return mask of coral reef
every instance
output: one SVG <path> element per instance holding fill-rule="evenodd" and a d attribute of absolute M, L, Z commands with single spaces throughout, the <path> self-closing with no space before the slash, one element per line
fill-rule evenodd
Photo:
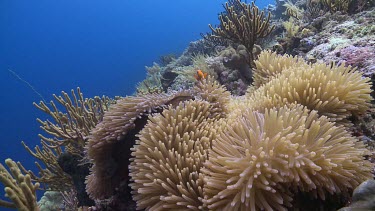
<path fill-rule="evenodd" d="M 212 76 L 210 77 L 218 78 L 217 74 L 214 69 L 210 67 L 208 63 L 206 61 L 208 57 L 207 55 L 199 54 L 192 57 L 192 63 L 191 65 L 179 68 L 176 68 L 176 69 L 172 71 L 178 75 L 174 80 L 174 82 L 171 86 L 172 89 L 177 90 L 183 88 L 189 88 L 193 87 L 196 81 L 196 76 L 198 70 L 199 70 L 206 74 Z"/>
<path fill-rule="evenodd" d="M 321 0 L 321 1 L 323 4 L 324 8 L 328 10 L 329 12 L 334 13 L 338 11 L 342 11 L 347 12 L 349 8 L 349 4 L 351 0 Z"/>
<path fill-rule="evenodd" d="M 163 55 L 159 57 L 159 60 L 162 66 L 166 66 L 167 65 L 176 59 L 176 55 L 174 54 L 166 54 L 168 55 Z"/>
<path fill-rule="evenodd" d="M 285 36 L 290 39 L 293 39 L 291 38 L 296 37 L 296 35 L 299 31 L 300 26 L 293 21 L 293 19 L 288 20 L 290 21 L 283 22 L 283 25 L 286 31 L 286 32 Z"/>
<path fill-rule="evenodd" d="M 285 15 L 292 17 L 296 19 L 301 19 L 303 16 L 304 10 L 301 8 L 292 3 L 291 1 L 287 0 L 283 5 L 285 8 L 284 16 Z"/>
<path fill-rule="evenodd" d="M 321 18 L 323 20 L 321 24 L 322 28 L 319 33 L 303 39 L 310 43 L 309 50 L 305 53 L 300 53 L 301 56 L 305 56 L 306 59 L 322 60 L 328 63 L 333 61 L 337 63 L 347 62 L 346 63 L 356 67 L 367 76 L 372 76 L 375 70 L 374 62 L 375 43 L 374 45 L 375 35 L 375 27 L 371 23 L 375 21 L 375 9 L 362 12 L 351 16 L 343 15 L 332 15 L 328 17 L 327 15 Z"/>
<path fill-rule="evenodd" d="M 165 55 L 150 67 L 146 66 L 147 74 L 144 81 L 139 84 L 133 96 L 110 98 L 106 97 L 84 98 L 79 88 L 69 94 L 64 92 L 49 103 L 33 104 L 52 118 L 48 120 L 37 119 L 46 135 L 39 135 L 42 147 L 36 146 L 33 150 L 23 143 L 26 150 L 42 164 L 37 163 L 39 174 L 28 171 L 21 163 L 6 159 L 8 170 L 0 163 L 0 182 L 5 186 L 6 196 L 10 201 L 0 200 L 0 206 L 22 210 L 62 209 L 69 210 L 187 210 L 336 210 L 344 206 L 343 210 L 352 210 L 360 207 L 373 208 L 371 191 L 373 180 L 360 184 L 374 176 L 375 151 L 375 111 L 371 80 L 375 80 L 375 44 L 374 29 L 375 14 L 374 3 L 363 0 L 277 0 L 276 5 L 267 7 L 272 12 L 261 11 L 254 3 L 248 4 L 239 0 L 228 0 L 219 16 L 220 24 L 217 28 L 210 25 L 211 33 L 205 34 L 202 39 L 190 43 L 181 56 Z M 43 201 L 36 203 L 36 189 L 47 190 Z M 53 196 L 57 196 L 60 204 L 50 204 Z M 202 77 L 195 77 L 198 72 Z"/>
<path fill-rule="evenodd" d="M 219 52 L 215 55 L 206 58 L 206 62 L 208 66 L 215 72 L 217 76 L 217 80 L 222 84 L 233 94 L 238 95 L 244 95 L 248 86 L 252 81 L 252 72 L 250 68 L 247 63 L 248 54 L 243 45 L 239 45 L 235 50 L 233 47 L 228 47 Z"/>
<path fill-rule="evenodd" d="M 158 63 L 157 65 L 154 61 L 153 66 L 150 67 L 146 66 L 147 74 L 145 79 L 137 85 L 136 90 L 137 94 L 140 95 L 156 93 L 160 93 L 163 92 L 163 88 L 161 82 L 161 68 Z"/>

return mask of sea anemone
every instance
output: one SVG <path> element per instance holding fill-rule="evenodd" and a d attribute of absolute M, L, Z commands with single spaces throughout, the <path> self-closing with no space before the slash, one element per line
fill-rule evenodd
<path fill-rule="evenodd" d="M 291 205 L 293 194 L 292 190 L 300 191 L 325 199 L 326 193 L 346 193 L 353 189 L 359 184 L 372 176 L 370 172 L 373 165 L 368 161 L 364 160 L 363 156 L 369 154 L 363 143 L 353 137 L 341 126 L 337 127 L 324 116 L 319 116 L 316 111 L 309 111 L 305 106 L 293 106 L 269 109 L 265 109 L 265 114 L 250 109 L 244 111 L 242 117 L 230 123 L 226 129 L 221 132 L 217 139 L 212 141 L 212 147 L 209 151 L 209 157 L 201 171 L 204 175 L 204 202 L 210 210 L 285 210 Z"/>
<path fill-rule="evenodd" d="M 92 199 L 103 199 L 110 196 L 122 181 L 126 181 L 128 177 L 128 169 L 130 154 L 130 148 L 134 145 L 136 137 L 135 136 L 146 124 L 148 115 L 155 113 L 160 112 L 169 105 L 176 106 L 181 101 L 193 98 L 190 91 L 182 91 L 173 93 L 151 94 L 135 97 L 127 97 L 119 100 L 113 105 L 109 109 L 104 115 L 103 119 L 92 131 L 86 147 L 88 157 L 93 163 L 90 174 L 86 180 L 87 185 L 86 189 Z"/>
<path fill-rule="evenodd" d="M 220 117 L 225 117 L 229 112 L 228 108 L 228 103 L 229 103 L 231 99 L 231 95 L 229 91 L 223 86 L 218 83 L 212 76 L 208 76 L 207 78 L 197 82 L 197 83 L 194 89 L 197 95 L 198 96 L 202 99 L 212 104 L 212 113 L 219 116 Z"/>
<path fill-rule="evenodd" d="M 259 87 L 264 84 L 268 82 L 274 76 L 280 73 L 281 71 L 291 67 L 304 67 L 302 66 L 308 67 L 308 63 L 305 63 L 303 59 L 295 56 L 295 57 L 288 55 L 279 55 L 275 52 L 273 52 L 266 50 L 260 53 L 258 57 L 254 62 L 255 62 L 256 67 L 253 71 L 253 84 L 255 87 Z"/>
<path fill-rule="evenodd" d="M 177 210 L 186 209 L 201 210 L 203 205 L 202 201 L 203 195 L 203 180 L 200 171 L 204 161 L 207 159 L 207 151 L 210 146 L 211 140 L 216 137 L 215 127 L 213 124 L 216 120 L 209 117 L 216 117 L 212 113 L 212 105 L 206 101 L 197 100 L 184 102 L 175 108 L 170 107 L 159 114 L 150 116 L 147 124 L 144 129 L 140 132 L 138 141 L 132 150 L 134 158 L 131 163 L 130 167 L 131 185 L 133 197 L 137 204 L 137 209 L 156 210 Z"/>
<path fill-rule="evenodd" d="M 362 76 L 362 74 L 349 66 L 347 67 L 343 64 L 338 66 L 332 65 L 328 65 L 321 63 L 317 63 L 308 68 L 294 67 L 289 68 L 283 71 L 258 89 L 247 94 L 251 103 L 253 108 L 261 110 L 265 108 L 280 107 L 286 104 L 290 104 L 294 103 L 301 104 L 312 110 L 317 110 L 320 115 L 324 115 L 330 118 L 330 120 L 340 122 L 353 114 L 358 115 L 365 113 L 369 106 L 372 99 L 370 95 L 371 91 L 370 79 Z"/>

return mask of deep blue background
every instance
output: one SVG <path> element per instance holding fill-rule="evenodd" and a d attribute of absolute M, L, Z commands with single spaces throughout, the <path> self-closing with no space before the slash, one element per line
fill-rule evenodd
<path fill-rule="evenodd" d="M 222 3 L 226 1 L 212 0 L 190 0 L 186 1 L 170 0 L 117 0 L 109 1 L 79 0 L 22 0 L 0 0 L 0 137 L 0 162 L 9 157 L 17 161 L 21 161 L 29 169 L 35 169 L 33 164 L 34 160 L 23 148 L 19 141 L 23 140 L 32 147 L 39 143 L 38 133 L 42 132 L 35 119 L 39 116 L 43 119 L 47 118 L 44 114 L 33 106 L 32 102 L 40 102 L 40 98 L 31 88 L 11 74 L 8 69 L 12 70 L 29 83 L 48 101 L 52 99 L 52 94 L 71 90 L 79 86 L 86 97 L 92 97 L 96 95 L 121 96 L 130 95 L 134 92 L 136 84 L 144 78 L 146 73 L 144 65 L 151 66 L 153 62 L 158 60 L 159 56 L 170 53 L 181 53 L 187 46 L 189 42 L 200 38 L 200 33 L 209 31 L 208 24 L 218 24 L 217 14 L 223 10 Z M 2 185 L 0 193 L 3 197 Z"/>

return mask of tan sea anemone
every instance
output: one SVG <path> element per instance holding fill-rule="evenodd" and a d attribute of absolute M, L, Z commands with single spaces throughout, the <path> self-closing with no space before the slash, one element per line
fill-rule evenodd
<path fill-rule="evenodd" d="M 159 114 L 151 116 L 146 126 L 140 133 L 139 140 L 132 151 L 134 158 L 130 166 L 131 185 L 133 197 L 137 204 L 137 209 L 156 210 L 182 210 L 187 209 L 198 210 L 202 210 L 203 186 L 203 182 L 200 170 L 204 162 L 207 158 L 207 150 L 210 146 L 211 140 L 216 137 L 215 125 L 213 126 L 215 119 L 211 119 L 212 115 L 212 105 L 205 101 L 196 100 L 182 103 L 175 108 L 170 107 Z"/>
<path fill-rule="evenodd" d="M 252 92 L 247 94 L 253 108 L 260 109 L 276 107 L 294 103 L 301 104 L 312 110 L 317 110 L 320 115 L 324 115 L 328 117 L 333 121 L 340 121 L 345 119 L 353 114 L 357 115 L 362 114 L 368 110 L 370 103 L 372 99 L 370 95 L 371 91 L 370 79 L 362 76 L 362 74 L 349 66 L 346 68 L 344 64 L 337 66 L 332 66 L 320 63 L 317 63 L 308 68 L 294 67 L 286 69 L 258 89 Z"/>
<path fill-rule="evenodd" d="M 146 124 L 148 115 L 160 111 L 169 105 L 173 106 L 177 105 L 181 101 L 193 98 L 190 91 L 182 91 L 180 92 L 142 95 L 137 97 L 128 97 L 118 100 L 116 104 L 112 105 L 104 115 L 103 119 L 92 131 L 86 148 L 88 157 L 93 163 L 90 174 L 86 180 L 87 185 L 86 189 L 90 196 L 95 199 L 102 199 L 111 196 L 115 188 L 119 186 L 120 182 L 128 180 L 128 169 L 130 154 L 130 149 L 135 143 L 135 136 L 143 127 Z"/>
<path fill-rule="evenodd" d="M 221 117 L 225 117 L 228 113 L 229 112 L 228 108 L 228 104 L 231 99 L 231 95 L 229 91 L 223 86 L 218 83 L 213 76 L 209 76 L 205 79 L 197 82 L 197 83 L 194 89 L 198 96 L 202 99 L 212 104 L 212 113 Z"/>
<path fill-rule="evenodd" d="M 212 141 L 212 147 L 209 151 L 209 159 L 204 163 L 205 168 L 201 170 L 204 175 L 204 201 L 210 210 L 285 210 L 291 205 L 293 194 L 290 190 L 305 192 L 324 199 L 327 193 L 346 193 L 354 188 L 363 181 L 372 177 L 371 170 L 373 165 L 368 161 L 364 160 L 363 156 L 369 153 L 363 144 L 353 137 L 342 127 L 337 127 L 324 116 L 320 117 L 316 111 L 310 111 L 302 106 L 296 106 L 292 108 L 284 107 L 276 109 L 266 109 L 264 114 L 257 111 L 246 110 L 238 121 L 230 123 L 227 129 L 221 132 L 217 139 Z"/>
<path fill-rule="evenodd" d="M 273 52 L 266 50 L 260 53 L 258 57 L 254 62 L 255 62 L 256 67 L 253 71 L 253 80 L 254 80 L 253 84 L 255 87 L 259 87 L 264 84 L 271 80 L 271 78 L 277 75 L 283 70 L 287 69 L 291 67 L 308 67 L 309 65 L 305 63 L 303 59 L 296 56 L 295 57 L 288 55 L 279 55 L 275 52 Z"/>

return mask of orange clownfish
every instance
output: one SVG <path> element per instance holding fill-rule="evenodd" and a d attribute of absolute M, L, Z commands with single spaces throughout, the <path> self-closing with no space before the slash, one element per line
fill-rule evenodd
<path fill-rule="evenodd" d="M 200 81 L 207 78 L 207 73 L 206 73 L 201 70 L 197 70 L 197 73 L 193 76 L 197 79 L 196 80 Z"/>

